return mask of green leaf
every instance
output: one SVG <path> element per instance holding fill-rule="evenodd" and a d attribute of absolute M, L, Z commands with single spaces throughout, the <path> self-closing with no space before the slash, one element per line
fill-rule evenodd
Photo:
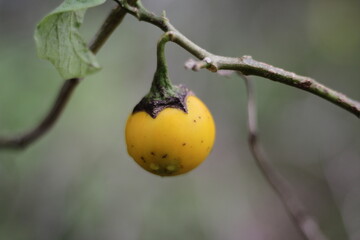
<path fill-rule="evenodd" d="M 65 79 L 84 77 L 99 70 L 100 67 L 93 53 L 88 48 L 86 43 L 81 36 L 79 32 L 79 29 L 83 21 L 86 9 L 92 7 L 99 5 L 105 2 L 107 0 L 66 0 L 52 12 L 43 18 L 37 26 L 35 33 L 35 40 L 37 47 L 38 57 L 49 60 L 57 69 L 61 76 Z"/>

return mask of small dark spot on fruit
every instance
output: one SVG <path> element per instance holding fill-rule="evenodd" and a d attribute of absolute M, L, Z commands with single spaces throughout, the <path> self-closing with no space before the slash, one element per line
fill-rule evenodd
<path fill-rule="evenodd" d="M 131 148 L 134 148 L 134 145 L 131 145 Z"/>
<path fill-rule="evenodd" d="M 144 162 L 146 162 L 145 158 L 142 156 L 141 155 L 141 160 Z"/>
<path fill-rule="evenodd" d="M 201 116 L 198 116 L 199 119 L 201 119 Z"/>
<path fill-rule="evenodd" d="M 193 122 L 196 123 L 196 120 L 194 118 Z"/>
<path fill-rule="evenodd" d="M 165 154 L 161 157 L 164 158 L 165 158 L 169 155 L 167 154 Z"/>
<path fill-rule="evenodd" d="M 207 147 L 207 151 L 211 150 L 210 149 L 210 147 Z"/>
<path fill-rule="evenodd" d="M 201 140 L 201 143 L 204 143 L 204 140 Z"/>
<path fill-rule="evenodd" d="M 182 146 L 186 146 L 186 143 L 183 143 Z"/>
<path fill-rule="evenodd" d="M 153 152 L 150 153 L 152 154 L 150 155 L 155 156 L 155 153 Z"/>

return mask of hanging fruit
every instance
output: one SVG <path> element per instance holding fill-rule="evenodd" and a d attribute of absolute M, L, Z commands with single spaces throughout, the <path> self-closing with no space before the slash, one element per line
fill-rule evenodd
<path fill-rule="evenodd" d="M 158 42 L 157 67 L 150 91 L 135 107 L 132 113 L 128 118 L 125 131 L 127 148 L 129 155 L 144 169 L 154 174 L 162 176 L 173 176 L 186 173 L 198 166 L 207 158 L 213 146 L 215 138 L 215 126 L 213 118 L 210 112 L 203 102 L 191 91 L 183 86 L 174 86 L 171 82 L 168 76 L 164 53 L 164 48 L 165 42 Z"/>

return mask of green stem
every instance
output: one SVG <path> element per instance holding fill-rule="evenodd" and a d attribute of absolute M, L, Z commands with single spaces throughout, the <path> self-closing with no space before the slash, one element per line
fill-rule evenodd
<path fill-rule="evenodd" d="M 168 41 L 170 41 L 170 37 L 171 33 L 167 33 L 163 34 L 158 42 L 157 47 L 157 65 L 156 72 L 155 72 L 152 84 L 148 97 L 158 99 L 158 98 L 162 100 L 163 99 L 171 96 L 175 96 L 176 90 L 176 88 L 172 83 L 169 78 L 167 68 L 165 53 L 165 46 Z"/>

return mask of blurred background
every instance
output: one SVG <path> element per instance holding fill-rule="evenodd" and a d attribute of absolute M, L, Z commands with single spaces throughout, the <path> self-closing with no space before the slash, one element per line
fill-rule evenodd
<path fill-rule="evenodd" d="M 197 169 L 183 176 L 162 178 L 144 171 L 127 155 L 124 139 L 125 121 L 135 105 L 149 89 L 155 68 L 156 43 L 161 33 L 159 29 L 146 23 L 139 23 L 133 16 L 128 16 L 98 54 L 103 70 L 85 79 L 78 87 L 59 121 L 46 135 L 23 151 L 0 150 L 0 239 L 13 240 L 86 240 L 99 239 L 150 240 L 177 239 L 202 240 L 235 239 L 258 240 L 301 240 L 301 236 L 293 225 L 280 202 L 256 166 L 247 146 L 246 109 L 246 96 L 243 81 L 235 76 L 227 78 L 205 71 L 193 72 L 184 70 L 183 64 L 191 55 L 171 42 L 166 48 L 172 82 L 186 84 L 206 103 L 213 113 L 217 126 L 217 139 L 210 157 Z M 144 6 L 159 14 L 165 9 L 169 19 L 181 32 L 204 48 L 216 54 L 232 56 L 250 55 L 254 58 L 302 75 L 309 76 L 360 101 L 360 2 L 356 0 L 307 0 L 303 1 L 229 0 L 222 1 L 210 0 L 163 0 L 153 1 L 143 0 Z M 357 117 L 318 97 L 302 91 L 264 79 L 252 77 L 255 83 L 259 114 L 259 125 L 264 146 L 277 169 L 291 182 L 300 198 L 318 220 L 326 235 L 331 239 L 360 239 L 360 128 Z M 48 111 L 63 81 L 50 63 L 37 58 L 33 36 L 36 23 L 46 14 L 59 5 L 62 1 L 28 0 L 0 1 L 0 136 L 6 136 L 21 133 L 35 126 Z M 91 39 L 114 4 L 109 0 L 104 5 L 88 11 L 81 31 L 87 40 Z"/>

